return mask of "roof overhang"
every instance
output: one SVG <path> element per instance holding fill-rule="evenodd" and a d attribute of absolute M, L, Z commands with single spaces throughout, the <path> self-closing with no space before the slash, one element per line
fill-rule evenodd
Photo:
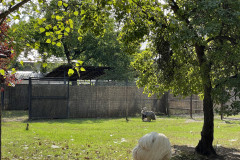
<path fill-rule="evenodd" d="M 88 66 L 84 66 L 82 67 L 86 70 L 84 71 L 79 71 L 79 75 L 72 65 L 62 65 L 58 67 L 51 72 L 46 75 L 45 77 L 68 77 L 70 81 L 75 81 L 79 79 L 80 80 L 90 80 L 99 79 L 97 78 L 103 75 L 104 75 L 106 70 L 110 70 L 112 68 L 108 67 L 100 67 Z M 70 76 L 69 78 L 68 74 L 69 69 L 73 69 L 74 70 L 74 74 L 71 76 Z"/>

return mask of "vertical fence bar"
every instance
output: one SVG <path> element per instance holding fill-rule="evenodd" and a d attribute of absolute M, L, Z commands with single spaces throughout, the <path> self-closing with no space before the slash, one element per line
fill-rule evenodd
<path fill-rule="evenodd" d="M 191 93 L 190 100 L 190 118 L 194 118 L 192 116 L 192 110 L 193 112 L 192 107 L 192 103 L 193 95 Z"/>
<path fill-rule="evenodd" d="M 166 97 L 166 112 L 168 116 L 170 116 L 170 112 L 169 99 L 169 93 L 170 91 L 166 92 L 165 91 Z"/>
<path fill-rule="evenodd" d="M 69 79 L 68 77 L 68 81 L 67 94 L 67 118 L 69 118 L 69 113 L 70 115 L 69 110 Z M 64 76 L 64 81 L 66 81 L 66 78 Z"/>
<path fill-rule="evenodd" d="M 33 118 L 32 117 L 32 81 L 30 76 L 29 78 L 28 92 L 29 102 L 28 106 L 29 112 L 29 119 Z"/>
<path fill-rule="evenodd" d="M 125 85 L 125 103 L 126 107 L 125 105 L 126 109 L 126 121 L 130 121 L 128 119 L 128 81 L 126 78 Z"/>

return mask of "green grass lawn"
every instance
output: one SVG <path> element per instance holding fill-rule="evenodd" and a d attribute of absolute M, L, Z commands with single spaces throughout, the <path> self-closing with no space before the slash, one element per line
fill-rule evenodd
<path fill-rule="evenodd" d="M 148 133 L 153 131 L 163 133 L 169 138 L 174 151 L 174 146 L 178 146 L 195 147 L 200 139 L 200 133 L 202 128 L 203 122 L 201 118 L 195 119 L 194 120 L 186 118 L 158 116 L 158 120 L 151 122 L 142 122 L 140 117 L 131 117 L 129 122 L 126 122 L 124 118 L 108 119 L 70 119 L 27 121 L 27 112 L 3 112 L 2 137 L 2 155 L 3 159 L 110 159 L 114 159 L 118 160 L 125 159 L 132 159 L 131 151 L 137 143 L 138 139 Z M 215 120 L 215 134 L 214 147 L 222 147 L 231 149 L 235 149 L 240 152 L 240 120 L 233 120 L 221 121 L 218 117 Z M 29 123 L 29 130 L 26 130 L 27 123 Z"/>

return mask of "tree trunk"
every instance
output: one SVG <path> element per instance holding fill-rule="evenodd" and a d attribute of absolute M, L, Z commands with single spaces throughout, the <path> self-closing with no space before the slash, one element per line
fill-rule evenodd
<path fill-rule="evenodd" d="M 0 106 L 0 159 L 2 159 L 2 149 L 1 151 L 2 145 L 1 146 L 2 142 L 2 140 L 1 142 L 2 136 L 2 103 Z"/>
<path fill-rule="evenodd" d="M 210 76 L 211 66 L 209 62 L 208 62 L 204 53 L 205 46 L 203 46 L 195 45 L 195 47 L 200 67 L 201 76 L 204 90 L 203 110 L 204 114 L 204 122 L 201 134 L 201 139 L 195 149 L 197 153 L 208 156 L 213 156 L 217 155 L 212 145 L 214 137 L 214 121 L 213 106 L 213 102 L 211 94 L 212 90 L 212 86 Z"/>
<path fill-rule="evenodd" d="M 64 48 L 64 51 L 69 65 L 71 62 L 70 53 L 66 44 L 63 44 Z"/>

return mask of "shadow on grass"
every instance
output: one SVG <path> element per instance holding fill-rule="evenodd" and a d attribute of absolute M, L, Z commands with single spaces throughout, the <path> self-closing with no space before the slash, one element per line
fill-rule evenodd
<path fill-rule="evenodd" d="M 70 118 L 66 119 L 62 118 L 62 119 L 54 118 L 50 119 L 52 118 L 34 119 L 29 120 L 28 117 L 28 111 L 18 111 L 14 110 L 16 111 L 3 111 L 2 113 L 2 117 L 4 122 L 13 121 L 21 121 L 25 123 L 36 123 L 40 122 L 55 123 L 64 123 L 77 124 L 86 123 L 84 124 L 91 123 L 102 123 L 111 120 L 118 119 L 122 119 L 122 122 L 129 122 L 127 121 L 126 121 L 125 117 L 107 118 Z M 130 120 L 133 117 L 129 117 Z"/>
<path fill-rule="evenodd" d="M 55 123 L 63 123 L 78 124 L 84 124 L 82 123 L 86 124 L 97 123 L 102 123 L 113 119 L 117 119 L 115 118 L 110 118 L 112 119 L 108 118 L 84 118 L 74 119 L 68 118 L 70 119 L 35 119 L 23 121 L 25 122 L 32 123 L 30 122 L 35 123 L 37 123 L 46 122 L 50 124 Z"/>
<path fill-rule="evenodd" d="M 46 122 L 51 124 L 52 123 L 62 123 L 79 124 L 83 124 L 99 123 L 103 123 L 107 121 L 117 120 L 119 124 L 119 120 L 120 121 L 123 123 L 130 123 L 132 118 L 139 118 L 139 122 L 146 123 L 156 123 L 156 120 L 153 120 L 149 122 L 146 122 L 142 121 L 141 117 L 134 116 L 128 117 L 128 120 L 126 120 L 126 117 L 122 116 L 118 117 L 114 117 L 106 118 L 102 117 L 98 118 L 76 118 L 60 119 L 37 119 L 27 120 L 23 122 L 31 123 Z"/>
<path fill-rule="evenodd" d="M 194 147 L 184 146 L 174 145 L 173 147 L 174 151 L 173 156 L 171 160 L 240 160 L 240 150 L 232 148 L 228 148 L 222 147 L 215 148 L 217 153 L 220 156 L 217 158 L 209 158 L 204 156 L 198 155 L 200 154 L 195 153 L 195 149 Z"/>

